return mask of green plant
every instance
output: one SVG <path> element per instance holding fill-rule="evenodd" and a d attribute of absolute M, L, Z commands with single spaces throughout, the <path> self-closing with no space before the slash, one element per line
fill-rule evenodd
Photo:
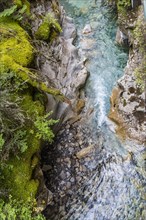
<path fill-rule="evenodd" d="M 27 15 L 27 16 L 30 15 L 30 3 L 26 0 L 23 1 L 23 4 L 22 1 L 18 1 L 20 2 L 14 0 L 11 4 L 11 2 L 8 4 L 9 8 L 4 9 L 0 14 L 0 18 L 11 17 L 15 20 L 20 21 Z"/>
<path fill-rule="evenodd" d="M 146 49 L 146 31 L 144 19 L 142 16 L 137 20 L 136 25 L 136 26 L 133 32 L 133 37 L 136 44 L 135 46 L 137 50 L 138 48 L 139 54 L 141 57 L 141 61 L 138 65 L 134 72 L 134 74 L 136 78 L 136 82 L 139 87 L 140 87 L 141 91 L 144 91 L 145 87 L 146 71 L 146 57 L 145 53 Z"/>
<path fill-rule="evenodd" d="M 30 201 L 26 203 L 22 202 L 24 201 L 20 201 L 13 199 L 10 195 L 8 202 L 6 202 L 1 199 L 0 200 L 0 219 L 3 220 L 45 220 L 44 216 L 41 214 L 34 212 L 35 207 L 34 204 L 36 204 L 32 201 Z"/>
<path fill-rule="evenodd" d="M 37 116 L 36 121 L 35 120 L 34 124 L 36 128 L 36 137 L 40 139 L 44 139 L 42 140 L 47 141 L 52 142 L 52 141 L 54 137 L 53 131 L 52 130 L 50 126 L 53 126 L 56 122 L 57 124 L 58 120 L 50 119 L 46 119 L 53 113 L 51 112 L 43 116 Z"/>
<path fill-rule="evenodd" d="M 131 5 L 131 0 L 117 0 L 117 4 L 118 12 L 121 16 L 121 14 L 125 16 L 126 16 L 126 12 L 127 10 Z"/>
<path fill-rule="evenodd" d="M 4 17 L 8 17 L 12 15 L 13 13 L 14 15 L 14 13 L 17 9 L 17 5 L 14 5 L 10 7 L 11 8 L 6 9 L 2 12 L 0 14 L 0 18 Z"/>
<path fill-rule="evenodd" d="M 51 36 L 54 30 L 56 34 L 57 33 L 63 32 L 62 31 L 61 27 L 60 25 L 56 19 L 50 14 L 47 14 L 43 19 L 42 24 L 41 24 L 36 32 L 36 34 L 35 34 L 37 39 L 44 40 L 48 40 Z"/>
<path fill-rule="evenodd" d="M 5 141 L 3 138 L 3 134 L 0 134 L 0 150 L 1 152 L 4 145 Z"/>

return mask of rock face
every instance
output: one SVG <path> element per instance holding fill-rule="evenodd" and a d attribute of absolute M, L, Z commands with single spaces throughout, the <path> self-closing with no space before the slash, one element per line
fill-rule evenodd
<path fill-rule="evenodd" d="M 133 18 L 133 12 L 129 12 L 125 22 L 120 17 L 120 28 L 118 31 L 116 39 L 118 43 L 123 44 L 122 38 L 119 38 L 119 32 L 124 34 L 122 35 L 127 36 L 129 44 L 130 44 L 129 59 L 126 67 L 124 76 L 118 81 L 118 87 L 114 89 L 111 98 L 111 110 L 109 116 L 111 119 L 115 121 L 118 126 L 117 131 L 124 136 L 128 136 L 137 140 L 141 142 L 145 142 L 145 127 L 144 123 L 145 119 L 144 114 L 145 116 L 145 95 L 137 82 L 136 75 L 136 69 L 142 64 L 143 60 L 143 56 L 141 52 L 140 40 L 141 40 L 138 36 L 134 37 L 138 28 L 138 25 L 144 24 L 143 15 L 143 10 L 141 6 L 140 6 L 135 13 Z M 139 34 L 144 35 L 144 33 L 141 34 L 139 29 Z M 144 69 L 142 65 L 143 71 L 145 71 L 145 67 Z"/>
<path fill-rule="evenodd" d="M 50 19 L 53 18 L 51 22 L 52 24 L 48 33 L 48 36 L 41 34 L 34 42 L 37 51 L 36 58 L 36 68 L 42 77 L 47 83 L 50 88 L 54 88 L 60 90 L 64 95 L 71 102 L 67 103 L 55 98 L 51 95 L 47 93 L 47 100 L 46 111 L 53 111 L 53 117 L 59 119 L 59 123 L 54 127 L 54 131 L 58 131 L 60 127 L 66 121 L 71 118 L 74 122 L 79 120 L 78 114 L 81 112 L 85 105 L 84 94 L 81 90 L 84 86 L 87 78 L 88 77 L 88 73 L 84 64 L 84 58 L 78 54 L 78 49 L 72 44 L 76 37 L 76 30 L 72 19 L 66 16 L 62 6 L 61 8 L 57 0 L 43 1 L 45 0 L 39 1 L 35 0 L 32 4 L 32 12 L 35 17 L 31 25 L 32 27 L 32 34 L 36 39 L 36 33 L 38 33 L 39 27 L 43 27 L 43 21 L 40 21 L 42 17 L 47 17 L 48 12 L 50 15 Z M 39 183 L 40 181 L 40 187 L 37 198 L 39 206 L 41 210 L 47 205 L 51 203 L 52 199 L 52 193 L 46 187 L 42 172 L 49 172 L 53 168 L 49 165 L 42 166 L 42 170 L 36 170 L 36 177 L 40 176 Z M 56 34 L 53 28 L 53 23 L 57 27 L 56 21 L 59 21 L 62 31 L 56 38 Z M 62 171 L 60 174 L 60 178 L 66 178 L 66 173 Z M 67 187 L 71 188 L 71 183 L 74 182 L 74 178 L 72 177 Z M 46 203 L 42 204 L 42 197 L 45 202 Z M 50 158 L 49 162 L 51 162 L 53 158 Z M 41 41 L 41 36 L 45 36 L 45 38 L 43 37 Z M 72 147 L 70 150 L 74 150 Z"/>
<path fill-rule="evenodd" d="M 70 101 L 71 105 L 55 100 L 52 96 L 48 95 L 48 100 L 47 111 L 53 110 L 55 118 L 60 118 L 60 121 L 65 121 L 70 118 L 75 114 L 78 101 L 80 97 L 80 91 L 85 84 L 88 74 L 86 69 L 84 65 L 84 59 L 78 54 L 78 50 L 73 44 L 74 39 L 75 41 L 76 35 L 76 30 L 74 25 L 72 19 L 66 16 L 62 6 L 61 8 L 57 1 L 48 1 L 43 3 L 41 2 L 37 2 L 33 10 L 39 14 L 43 15 L 48 13 L 52 13 L 54 17 L 58 18 L 58 22 L 59 21 L 62 28 L 62 33 L 56 39 L 49 43 L 44 41 L 40 42 L 40 41 L 35 44 L 39 53 L 37 56 L 37 67 L 43 76 L 47 79 L 49 86 L 54 87 L 60 90 Z M 36 20 L 34 23 L 34 33 L 36 30 L 39 22 Z M 53 9 L 55 3 L 55 12 Z"/>

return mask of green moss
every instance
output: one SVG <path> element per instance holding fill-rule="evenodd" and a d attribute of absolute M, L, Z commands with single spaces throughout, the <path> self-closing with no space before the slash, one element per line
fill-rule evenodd
<path fill-rule="evenodd" d="M 49 38 L 50 34 L 50 29 L 49 22 L 48 21 L 44 21 L 40 26 L 37 31 L 36 34 L 35 33 L 37 39 L 43 40 L 47 40 Z"/>
<path fill-rule="evenodd" d="M 14 4 L 18 6 L 17 7 L 21 8 L 22 6 L 23 5 L 21 0 L 13 0 Z"/>
<path fill-rule="evenodd" d="M 0 37 L 0 74 L 8 74 L 11 72 L 13 72 L 24 81 L 28 82 L 30 84 L 35 87 L 41 87 L 37 81 L 37 77 L 32 73 L 28 70 L 27 66 L 32 62 L 33 58 L 33 48 L 30 43 L 28 34 L 20 27 L 18 23 L 9 19 L 3 18 L 5 19 L 0 19 L 0 33 L 2 33 Z M 23 154 L 16 152 L 17 155 L 11 154 L 2 171 L 2 176 L 1 180 L 0 189 L 12 194 L 16 198 L 21 199 L 26 201 L 29 197 L 34 198 L 36 194 L 37 190 L 39 184 L 37 180 L 34 180 L 32 176 L 34 168 L 37 164 L 37 160 L 32 165 L 32 159 L 34 154 L 38 152 L 40 148 L 40 140 L 36 138 L 36 133 L 32 134 L 32 130 L 34 130 L 34 126 L 31 122 L 27 122 L 23 130 L 27 131 L 26 136 L 27 143 L 28 149 Z M 18 92 L 10 95 L 13 100 L 18 98 L 22 101 L 19 104 L 21 108 L 26 114 L 30 118 L 35 119 L 37 115 L 44 115 L 44 107 L 42 103 L 38 100 L 33 101 L 33 99 L 30 88 L 28 88 L 26 93 L 18 94 Z"/>
<path fill-rule="evenodd" d="M 125 13 L 127 11 L 128 7 L 132 6 L 131 5 L 131 0 L 118 0 L 117 3 L 118 12 L 123 13 Z"/>
<path fill-rule="evenodd" d="M 11 57 L 15 62 L 22 65 L 23 66 L 27 66 L 32 62 L 33 58 L 33 48 L 30 43 L 28 34 L 22 29 L 18 23 L 7 18 L 2 18 L 4 19 L 0 19 L 0 32 L 3 33 L 4 31 L 4 37 L 1 39 L 0 44 L 0 50 L 2 55 L 6 55 Z"/>
<path fill-rule="evenodd" d="M 0 190 L 11 194 L 15 198 L 21 199 L 25 201 L 30 197 L 33 199 L 36 195 L 39 183 L 38 181 L 33 179 L 33 173 L 38 161 L 34 156 L 40 150 L 41 142 L 36 136 L 36 131 L 35 126 L 33 122 L 36 120 L 37 116 L 43 116 L 45 111 L 43 103 L 33 97 L 32 91 L 36 88 L 38 94 L 40 90 L 42 95 L 42 91 L 53 95 L 58 97 L 63 100 L 65 99 L 59 90 L 48 87 L 46 83 L 41 80 L 38 75 L 31 72 L 28 67 L 31 63 L 33 59 L 33 48 L 30 42 L 28 34 L 21 28 L 17 22 L 13 21 L 8 18 L 4 18 L 0 20 L 0 72 L 1 76 L 8 75 L 14 72 L 13 76 L 19 77 L 23 83 L 23 81 L 27 83 L 27 87 L 26 87 L 20 91 L 15 91 L 11 94 L 9 98 L 14 102 L 18 99 L 19 100 L 18 104 L 20 109 L 23 111 L 26 116 L 26 121 L 20 129 L 20 131 L 25 131 L 26 133 L 27 150 L 23 153 L 19 151 L 20 146 L 16 146 L 16 150 L 15 155 L 10 150 L 9 160 L 5 161 L 5 165 L 2 170 L 2 165 L 0 163 L 1 173 L 0 186 Z M 58 24 L 54 23 L 54 19 L 51 23 L 52 27 L 56 26 L 56 30 L 60 29 L 59 28 Z M 17 141 L 17 145 L 21 144 Z M 32 120 L 28 120 L 29 117 Z M 11 120 L 10 123 L 14 123 Z M 7 88 L 4 89 L 7 91 Z"/>
<path fill-rule="evenodd" d="M 141 61 L 138 65 L 136 69 L 134 70 L 134 74 L 136 78 L 136 82 L 139 87 L 140 87 L 141 91 L 144 91 L 145 87 L 146 69 L 146 57 L 145 53 L 146 49 L 146 27 L 145 23 L 144 18 L 143 16 L 139 16 L 136 23 L 135 28 L 133 32 L 133 36 L 135 44 L 134 47 L 138 50 L 141 57 Z"/>
<path fill-rule="evenodd" d="M 32 140 L 28 142 L 29 148 L 21 157 L 21 159 L 14 157 L 16 156 L 11 157 L 11 159 L 7 162 L 8 167 L 12 167 L 12 169 L 5 168 L 3 171 L 3 175 L 4 179 L 3 183 L 5 188 L 7 189 L 14 198 L 21 199 L 25 201 L 26 201 L 30 198 L 34 199 L 36 195 L 39 183 L 37 180 L 32 179 L 32 173 L 34 169 L 34 165 L 33 167 L 32 164 L 31 158 L 36 151 L 38 151 L 40 147 L 40 141 L 35 138 L 37 137 L 30 135 L 27 138 Z"/>
<path fill-rule="evenodd" d="M 61 32 L 62 30 L 59 24 L 56 19 L 55 19 L 49 14 L 47 14 L 44 18 L 41 25 L 39 27 L 35 34 L 37 39 L 43 40 L 47 40 L 52 36 L 53 30 L 57 33 L 56 34 Z"/>
<path fill-rule="evenodd" d="M 31 197 L 32 199 L 35 198 L 37 191 L 39 183 L 37 180 L 32 179 L 32 174 L 34 169 L 38 162 L 38 160 L 34 155 L 40 150 L 40 146 L 41 144 L 40 140 L 36 138 L 36 134 L 34 133 L 32 134 L 33 125 L 32 124 L 28 124 L 26 125 L 27 135 L 27 142 L 28 148 L 26 152 L 22 154 L 19 154 L 17 158 L 15 155 L 11 155 L 11 156 L 6 166 L 3 171 L 3 176 L 4 180 L 2 181 L 2 185 L 9 191 L 14 198 L 22 199 L 22 200 L 26 201 Z M 20 104 L 22 109 L 27 112 L 27 113 L 34 121 L 36 117 L 38 115 L 43 115 L 44 113 L 44 106 L 38 101 L 34 101 L 33 102 L 32 97 L 29 93 L 29 92 L 22 96 L 22 101 Z M 8 167 L 12 167 L 9 170 Z"/>
<path fill-rule="evenodd" d="M 16 6 L 21 10 L 24 6 L 26 8 L 25 13 L 28 15 L 30 15 L 30 5 L 29 1 L 25 0 L 13 0 L 14 5 L 18 5 Z"/>

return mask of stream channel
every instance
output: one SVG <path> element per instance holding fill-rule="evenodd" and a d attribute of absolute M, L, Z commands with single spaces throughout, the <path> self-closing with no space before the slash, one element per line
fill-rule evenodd
<path fill-rule="evenodd" d="M 47 186 L 50 191 L 58 196 L 54 199 L 54 203 L 50 204 L 44 212 L 48 220 L 54 219 L 59 220 L 143 220 L 146 218 L 145 203 L 145 171 L 144 154 L 145 156 L 144 146 L 129 140 L 125 141 L 121 141 L 116 135 L 114 131 L 114 127 L 107 116 L 110 108 L 110 96 L 113 88 L 116 84 L 117 80 L 123 75 L 124 70 L 128 57 L 128 52 L 119 47 L 115 43 L 115 39 L 117 27 L 116 20 L 116 13 L 110 8 L 102 4 L 102 0 L 60 0 L 61 4 L 63 5 L 67 15 L 73 18 L 77 29 L 77 38 L 75 45 L 88 60 L 86 63 L 90 76 L 86 85 L 85 92 L 87 99 L 87 106 L 94 108 L 93 116 L 88 123 L 90 129 L 83 126 L 68 131 L 68 127 L 63 130 L 64 134 L 64 142 L 62 142 L 63 135 L 56 141 L 54 149 L 54 156 L 57 145 L 61 156 L 63 147 L 65 151 L 66 145 L 70 150 L 71 142 L 66 136 L 74 136 L 80 132 L 83 137 L 82 141 L 94 146 L 93 154 L 88 158 L 82 159 L 78 162 L 74 161 L 70 155 L 65 154 L 66 159 L 63 160 L 56 157 L 53 161 L 58 160 L 58 167 L 60 167 L 60 178 L 71 179 L 67 184 L 57 178 L 58 172 L 49 171 L 50 173 Z M 91 25 L 91 32 L 87 34 L 82 34 L 83 30 L 86 25 Z M 76 163 L 83 167 L 81 172 L 75 170 Z M 65 162 L 70 163 L 68 171 L 66 167 L 62 167 Z M 55 179 L 51 186 L 50 178 Z M 46 156 L 51 160 L 51 154 Z M 61 194 L 65 187 L 65 194 Z M 73 182 L 76 187 L 71 187 Z M 52 185 L 56 182 L 56 186 Z"/>

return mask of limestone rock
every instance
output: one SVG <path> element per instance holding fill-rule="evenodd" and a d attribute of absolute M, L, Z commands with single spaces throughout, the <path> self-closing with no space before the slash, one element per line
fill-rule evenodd
<path fill-rule="evenodd" d="M 92 152 L 94 148 L 93 149 L 93 145 L 91 145 L 89 146 L 85 148 L 84 148 L 78 152 L 76 154 L 77 158 L 80 159 L 85 157 Z"/>
<path fill-rule="evenodd" d="M 90 24 L 87 24 L 84 28 L 82 32 L 83 34 L 87 34 L 91 32 L 92 32 L 92 30 Z"/>

